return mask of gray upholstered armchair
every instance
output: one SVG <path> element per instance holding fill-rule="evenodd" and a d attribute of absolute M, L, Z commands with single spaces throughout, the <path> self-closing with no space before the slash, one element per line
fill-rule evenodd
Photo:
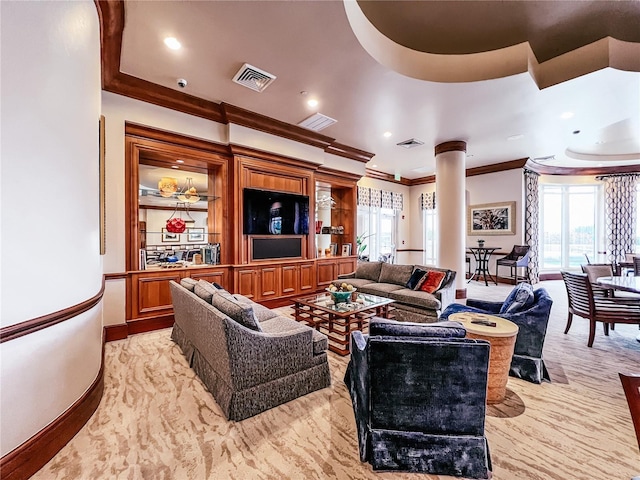
<path fill-rule="evenodd" d="M 491 466 L 488 444 L 484 434 L 489 346 L 487 341 L 465 339 L 466 330 L 457 322 L 441 322 L 428 324 L 400 322 L 375 318 L 370 323 L 370 335 L 356 331 L 352 334 L 351 357 L 345 377 L 352 399 L 357 429 L 361 461 L 370 462 L 374 470 L 397 470 L 459 476 L 470 478 L 488 478 Z"/>

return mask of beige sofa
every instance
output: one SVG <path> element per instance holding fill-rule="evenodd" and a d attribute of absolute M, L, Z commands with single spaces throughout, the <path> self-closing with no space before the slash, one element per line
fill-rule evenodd
<path fill-rule="evenodd" d="M 331 381 L 326 350 L 328 346 L 327 337 L 314 329 L 278 314 L 240 295 L 232 295 L 224 290 L 218 290 L 210 283 L 201 280 L 196 283 L 191 279 L 183 279 L 181 283 L 170 282 L 175 321 L 171 337 L 180 347 L 190 365 L 214 397 L 227 419 L 236 421 L 244 419 L 309 393 L 329 386 Z"/>
<path fill-rule="evenodd" d="M 417 265 L 398 265 L 381 262 L 359 262 L 356 271 L 348 274 L 340 275 L 334 284 L 346 282 L 352 285 L 360 292 L 392 299 L 396 308 L 395 315 L 395 320 L 414 322 L 432 322 L 437 320 L 442 310 L 455 301 L 455 280 L 456 272 L 450 270 Z M 443 285 L 440 289 L 432 294 L 422 291 L 416 291 L 405 287 L 416 267 L 425 270 L 437 270 L 446 273 Z"/>

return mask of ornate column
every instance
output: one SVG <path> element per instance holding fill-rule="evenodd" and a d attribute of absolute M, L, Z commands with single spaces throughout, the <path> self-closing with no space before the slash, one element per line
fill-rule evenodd
<path fill-rule="evenodd" d="M 456 298 L 466 298 L 465 263 L 465 178 L 466 156 L 466 141 L 448 141 L 435 146 L 436 170 L 436 197 L 438 230 L 439 234 L 437 263 L 439 267 L 447 268 L 456 271 Z"/>

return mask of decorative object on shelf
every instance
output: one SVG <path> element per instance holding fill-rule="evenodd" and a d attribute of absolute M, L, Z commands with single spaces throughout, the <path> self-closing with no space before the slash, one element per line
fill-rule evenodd
<path fill-rule="evenodd" d="M 343 282 L 340 286 L 332 285 L 326 289 L 331 295 L 335 303 L 344 303 L 351 298 L 352 294 L 358 290 L 351 285 Z"/>
<path fill-rule="evenodd" d="M 319 220 L 315 222 L 316 234 L 320 234 L 321 232 L 323 221 L 321 220 Z"/>
<path fill-rule="evenodd" d="M 166 177 L 162 177 L 158 183 L 159 194 L 163 197 L 168 198 L 172 196 L 178 189 L 178 184 L 176 178 Z"/>
<path fill-rule="evenodd" d="M 167 221 L 166 224 L 167 231 L 174 233 L 184 233 L 187 227 L 187 224 L 194 225 L 196 221 L 189 215 L 188 203 L 177 202 L 176 207 L 174 211 Z M 182 214 L 181 205 L 184 210 L 186 215 L 185 219 L 182 218 Z M 175 215 L 178 214 L 178 217 Z"/>
<path fill-rule="evenodd" d="M 331 234 L 331 228 L 333 227 L 327 226 L 324 227 L 323 226 L 321 230 L 322 234 Z"/>
<path fill-rule="evenodd" d="M 187 177 L 185 185 L 180 192 L 177 198 L 183 202 L 194 203 L 198 202 L 202 198 L 198 194 L 196 189 L 193 185 L 192 177 Z"/>
<path fill-rule="evenodd" d="M 485 240 L 481 239 L 479 239 L 478 241 L 477 239 L 478 246 L 479 248 L 483 248 L 485 243 Z"/>
<path fill-rule="evenodd" d="M 351 254 L 351 247 L 352 247 L 351 243 L 346 243 L 342 245 L 342 256 L 350 256 Z"/>
<path fill-rule="evenodd" d="M 330 243 L 330 255 L 332 256 L 336 256 L 338 251 L 338 244 L 336 243 Z"/>
<path fill-rule="evenodd" d="M 317 208 L 326 209 L 330 208 L 334 208 L 336 206 L 336 202 L 331 196 L 324 194 L 326 195 L 321 195 L 317 197 L 316 202 L 316 204 Z"/>
<path fill-rule="evenodd" d="M 467 216 L 467 235 L 515 235 L 515 202 L 510 202 L 506 202 L 472 205 L 468 207 Z"/>

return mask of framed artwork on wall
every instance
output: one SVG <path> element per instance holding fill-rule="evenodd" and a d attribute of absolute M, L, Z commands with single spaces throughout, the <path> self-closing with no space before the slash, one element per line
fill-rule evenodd
<path fill-rule="evenodd" d="M 162 242 L 167 243 L 179 243 L 180 241 L 180 234 L 166 231 L 166 228 L 162 228 Z"/>
<path fill-rule="evenodd" d="M 346 243 L 342 245 L 342 256 L 350 256 L 351 254 L 351 245 L 350 243 Z"/>
<path fill-rule="evenodd" d="M 205 241 L 204 228 L 190 228 L 186 230 L 188 234 L 187 239 L 188 242 L 203 242 Z"/>
<path fill-rule="evenodd" d="M 468 206 L 467 217 L 467 235 L 515 235 L 515 201 L 510 202 L 502 202 L 474 205 Z"/>

